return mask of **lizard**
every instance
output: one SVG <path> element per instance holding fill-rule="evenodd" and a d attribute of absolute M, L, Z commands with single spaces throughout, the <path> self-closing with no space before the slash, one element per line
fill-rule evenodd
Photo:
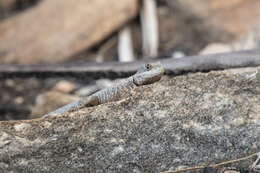
<path fill-rule="evenodd" d="M 148 63 L 141 66 L 134 75 L 133 75 L 119 83 L 109 88 L 106 88 L 95 93 L 91 95 L 80 99 L 51 112 L 44 115 L 43 117 L 45 117 L 52 116 L 57 114 L 61 114 L 78 110 L 82 108 L 87 107 L 95 106 L 109 102 L 116 101 L 120 100 L 132 90 L 136 87 L 153 83 L 160 80 L 163 75 L 165 71 L 164 68 L 160 62 L 155 62 L 157 63 Z"/>

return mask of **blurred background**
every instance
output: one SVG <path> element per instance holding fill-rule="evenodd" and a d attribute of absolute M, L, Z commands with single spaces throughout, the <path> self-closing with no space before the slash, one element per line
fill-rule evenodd
<path fill-rule="evenodd" d="M 154 58 L 184 58 L 190 55 L 195 55 L 227 52 L 257 48 L 260 42 L 260 27 L 259 23 L 260 13 L 260 0 L 254 0 L 134 0 L 76 0 L 0 0 L 0 64 L 48 64 L 102 62 L 118 61 L 123 62 Z M 0 84 L 0 120 L 26 119 L 39 117 L 43 114 L 82 97 L 87 96 L 103 88 L 111 86 L 116 82 L 109 79 L 91 80 L 67 78 L 55 78 L 41 79 L 32 77 L 24 79 L 19 78 L 1 79 Z"/>

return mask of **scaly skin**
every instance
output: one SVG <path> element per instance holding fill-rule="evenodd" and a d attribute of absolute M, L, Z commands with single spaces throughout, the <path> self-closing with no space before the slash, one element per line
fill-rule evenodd
<path fill-rule="evenodd" d="M 128 96 L 130 93 L 130 91 L 136 87 L 143 85 L 151 84 L 157 81 L 159 81 L 164 73 L 164 69 L 160 62 L 155 63 L 147 64 L 146 64 L 139 68 L 139 69 L 136 74 L 126 79 L 122 82 L 110 88 L 102 89 L 104 90 L 99 91 L 92 95 L 81 99 L 77 101 L 73 102 L 58 109 L 45 115 L 43 117 L 52 116 L 56 114 L 63 114 L 63 113 L 75 111 L 80 109 L 86 107 L 94 106 L 109 102 L 116 101 Z"/>

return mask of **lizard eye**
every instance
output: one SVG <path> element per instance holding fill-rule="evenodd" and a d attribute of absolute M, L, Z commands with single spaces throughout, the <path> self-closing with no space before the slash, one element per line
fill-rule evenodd
<path fill-rule="evenodd" d="M 145 68 L 148 70 L 151 70 L 152 66 L 151 64 L 145 64 Z"/>

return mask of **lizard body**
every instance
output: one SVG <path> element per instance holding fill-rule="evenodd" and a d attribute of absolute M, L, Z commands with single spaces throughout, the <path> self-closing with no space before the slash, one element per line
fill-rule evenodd
<path fill-rule="evenodd" d="M 137 73 L 112 87 L 104 89 L 95 93 L 92 95 L 81 99 L 77 101 L 73 102 L 58 109 L 45 115 L 44 116 L 44 117 L 51 116 L 57 114 L 63 114 L 63 113 L 75 111 L 85 107 L 95 106 L 101 104 L 114 101 L 117 101 L 130 94 L 130 91 L 136 87 L 143 85 L 150 84 L 155 82 L 161 79 L 161 78 L 164 73 L 164 69 L 160 62 L 155 63 L 147 64 L 146 64 L 139 68 L 138 72 Z"/>

